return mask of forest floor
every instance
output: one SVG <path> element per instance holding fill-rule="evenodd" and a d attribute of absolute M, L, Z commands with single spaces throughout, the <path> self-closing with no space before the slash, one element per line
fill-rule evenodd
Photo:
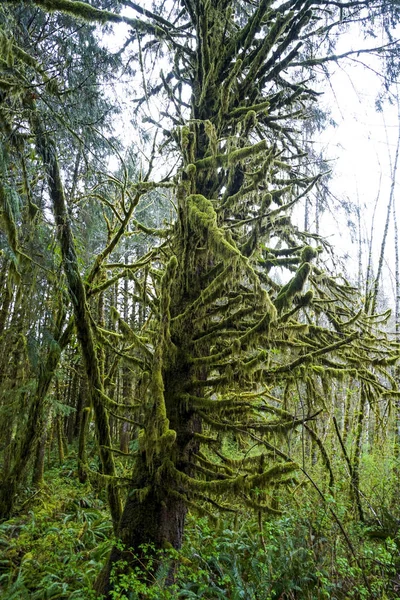
<path fill-rule="evenodd" d="M 348 517 L 348 507 L 329 497 L 324 501 L 301 489 L 296 498 L 281 516 L 270 517 L 239 513 L 234 518 L 222 516 L 215 524 L 208 517 L 188 516 L 184 548 L 177 556 L 163 555 L 150 571 L 115 578 L 114 600 L 159 599 L 187 598 L 247 600 L 381 599 L 400 600 L 400 529 L 398 521 L 382 510 L 379 529 L 371 523 L 367 527 Z M 26 489 L 15 517 L 0 524 L 0 598 L 6 600 L 38 600 L 53 599 L 98 600 L 91 587 L 114 542 L 111 523 L 102 492 L 87 484 L 78 484 L 75 469 L 76 460 L 72 456 L 61 466 L 53 466 L 45 472 L 45 484 L 39 489 Z M 165 582 L 172 559 L 176 564 L 176 585 L 167 588 Z"/>

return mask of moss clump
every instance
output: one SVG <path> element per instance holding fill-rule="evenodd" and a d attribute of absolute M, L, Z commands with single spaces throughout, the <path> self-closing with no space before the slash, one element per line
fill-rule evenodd
<path fill-rule="evenodd" d="M 186 173 L 189 177 L 191 177 L 195 176 L 196 172 L 196 166 L 193 164 L 191 163 L 187 165 L 185 169 Z"/>
<path fill-rule="evenodd" d="M 310 262 L 318 256 L 322 249 L 318 248 L 312 248 L 314 247 L 308 245 L 303 248 L 301 252 L 301 262 Z"/>
<path fill-rule="evenodd" d="M 307 262 L 301 265 L 292 279 L 289 283 L 283 286 L 275 301 L 275 305 L 278 311 L 281 312 L 289 307 L 291 302 L 296 295 L 300 294 L 311 272 L 311 264 Z"/>

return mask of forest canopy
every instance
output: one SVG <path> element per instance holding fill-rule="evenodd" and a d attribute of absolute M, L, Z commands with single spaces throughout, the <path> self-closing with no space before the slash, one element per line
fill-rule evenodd
<path fill-rule="evenodd" d="M 398 449 L 398 345 L 388 310 L 379 310 L 380 269 L 368 275 L 365 291 L 324 264 L 329 245 L 319 232 L 300 226 L 297 214 L 305 214 L 318 199 L 327 203 L 331 170 L 308 142 L 325 126 L 319 103 L 330 64 L 371 53 L 381 58 L 384 92 L 397 80 L 399 47 L 395 35 L 400 6 L 394 1 L 349 1 L 192 0 L 156 2 L 55 0 L 4 1 L 0 8 L 0 223 L 1 462 L 0 517 L 6 522 L 20 510 L 28 480 L 41 489 L 46 449 L 57 439 L 60 463 L 72 450 L 76 458 L 74 477 L 105 494 L 116 542 L 95 584 L 96 593 L 116 598 L 115 567 L 122 573 L 139 572 L 139 581 L 154 571 L 154 558 L 160 550 L 181 550 L 189 513 L 211 520 L 254 514 L 260 528 L 283 513 L 291 496 L 309 482 L 324 500 L 345 476 L 350 510 L 357 521 L 365 524 L 372 506 L 360 488 L 362 458 L 373 438 L 383 440 L 395 460 Z M 112 88 L 129 93 L 134 139 L 126 139 L 114 126 L 121 110 Z M 356 27 L 365 44 L 338 52 L 336 45 Z M 169 563 L 165 581 L 173 586 L 175 567 Z M 104 40 L 113 38 L 112 51 Z M 311 476 L 316 467 L 318 486 Z"/>

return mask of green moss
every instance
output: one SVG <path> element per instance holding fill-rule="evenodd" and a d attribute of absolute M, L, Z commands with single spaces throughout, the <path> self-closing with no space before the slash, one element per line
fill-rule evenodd
<path fill-rule="evenodd" d="M 229 107 L 232 97 L 234 97 L 234 92 L 233 88 L 236 83 L 237 78 L 242 68 L 242 59 L 236 59 L 234 63 L 230 69 L 229 74 L 221 88 L 220 99 L 220 111 L 219 118 L 222 119 L 229 111 Z"/>
<path fill-rule="evenodd" d="M 289 306 L 294 297 L 301 292 L 311 272 L 311 267 L 310 263 L 306 262 L 301 265 L 297 271 L 295 275 L 289 283 L 283 286 L 278 296 L 275 301 L 275 305 L 278 311 L 280 312 Z"/>
<path fill-rule="evenodd" d="M 212 156 L 214 156 L 217 154 L 218 146 L 218 140 L 215 126 L 207 119 L 204 123 L 204 129 L 209 141 L 208 153 Z"/>
<path fill-rule="evenodd" d="M 172 462 L 165 465 L 173 479 L 181 484 L 186 491 L 196 491 L 220 494 L 229 493 L 235 496 L 244 492 L 249 491 L 257 487 L 263 487 L 268 484 L 279 481 L 283 477 L 289 473 L 291 473 L 298 468 L 297 464 L 292 462 L 276 465 L 260 473 L 252 475 L 247 474 L 234 477 L 229 477 L 222 479 L 204 481 L 193 478 L 176 469 Z"/>
<path fill-rule="evenodd" d="M 194 177 L 196 174 L 196 170 L 197 172 L 196 166 L 193 164 L 191 163 L 187 165 L 185 169 L 186 172 L 189 177 Z"/>
<path fill-rule="evenodd" d="M 19 253 L 18 236 L 15 219 L 16 213 L 19 209 L 19 200 L 14 190 L 5 186 L 0 181 L 0 218 L 3 224 L 10 246 L 16 255 Z"/>
<path fill-rule="evenodd" d="M 98 9 L 85 2 L 78 0 L 35 0 L 35 4 L 49 12 L 60 11 L 71 15 L 88 22 L 92 22 L 104 24 L 107 23 L 127 23 L 136 31 L 151 33 L 162 37 L 165 35 L 163 29 L 159 26 L 148 23 L 139 19 L 131 18 L 106 10 Z"/>
<path fill-rule="evenodd" d="M 269 29 L 262 42 L 258 44 L 258 49 L 256 54 L 253 59 L 245 80 L 241 87 L 244 91 L 249 87 L 254 80 L 259 78 L 260 74 L 260 71 L 263 72 L 263 66 L 265 65 L 267 56 L 281 35 L 285 30 L 293 18 L 294 14 L 293 12 L 289 12 L 285 15 L 277 13 L 272 25 Z"/>
<path fill-rule="evenodd" d="M 183 126 L 181 129 L 181 145 L 183 150 L 186 151 L 188 148 L 190 144 L 190 134 L 191 136 L 190 128 L 187 126 Z"/>
<path fill-rule="evenodd" d="M 317 257 L 321 250 L 318 248 L 314 248 L 310 246 L 306 246 L 302 249 L 301 254 L 301 261 L 304 262 L 310 262 L 315 258 Z"/>
<path fill-rule="evenodd" d="M 239 258 L 240 252 L 231 242 L 227 241 L 225 234 L 217 225 L 217 217 L 211 201 L 199 194 L 187 196 L 188 214 L 189 223 L 194 231 L 203 236 L 206 231 L 212 245 L 217 253 L 225 258 Z"/>
<path fill-rule="evenodd" d="M 263 151 L 267 148 L 267 140 L 263 140 L 255 144 L 233 151 L 229 154 L 228 161 L 229 165 L 231 166 L 244 159 L 251 156 L 255 156 Z"/>
<path fill-rule="evenodd" d="M 261 103 L 249 106 L 239 107 L 232 110 L 229 115 L 230 116 L 235 118 L 243 115 L 247 115 L 250 113 L 258 114 L 260 112 L 265 112 L 269 108 L 270 102 L 267 100 Z"/>

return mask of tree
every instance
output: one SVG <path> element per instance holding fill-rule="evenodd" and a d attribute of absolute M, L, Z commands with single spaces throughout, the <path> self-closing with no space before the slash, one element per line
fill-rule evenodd
<path fill-rule="evenodd" d="M 109 203 L 119 224 L 83 282 L 79 272 L 55 147 L 32 105 L 30 119 L 48 181 L 77 330 L 89 380 L 105 474 L 111 478 L 114 473 L 107 462 L 113 450 L 107 431 L 107 408 L 120 419 L 127 407 L 112 401 L 105 392 L 94 337 L 102 344 L 110 344 L 116 333 L 94 325 L 85 299 L 129 274 L 135 281 L 147 320 L 141 332 L 135 331 L 119 314 L 115 315 L 125 347 L 117 351 L 123 360 L 134 366 L 141 428 L 128 497 L 117 531 L 122 544 L 115 547 L 97 585 L 98 592 L 109 593 L 111 567 L 121 559 L 145 561 L 143 546 L 180 548 L 188 507 L 208 513 L 210 509 L 233 510 L 241 503 L 261 512 L 275 513 L 274 488 L 292 480 L 297 466 L 279 447 L 279 437 L 301 425 L 319 446 L 333 484 L 328 455 L 310 423 L 318 415 L 328 383 L 349 374 L 360 383 L 365 398 L 394 394 L 395 384 L 387 368 L 397 358 L 389 341 L 374 334 L 384 318 L 366 316 L 358 305 L 357 292 L 345 281 L 325 275 L 317 262 L 322 250 L 318 237 L 298 230 L 291 222 L 291 208 L 306 198 L 321 177 L 311 172 L 295 126 L 309 115 L 320 94 L 313 86 L 313 70 L 337 58 L 329 34 L 353 20 L 367 23 L 373 12 L 390 10 L 390 4 L 355 2 L 290 1 L 281 3 L 221 0 L 215 2 L 186 0 L 166 9 L 161 2 L 152 12 L 126 0 L 122 3 L 140 16 L 132 18 L 69 0 L 35 0 L 34 5 L 98 23 L 126 23 L 133 28 L 125 47 L 131 45 L 140 66 L 145 89 L 135 105 L 139 116 L 156 99 L 167 103 L 162 124 L 147 115 L 147 121 L 164 130 L 163 152 L 179 162 L 173 176 L 150 179 L 151 168 L 141 181 L 114 180 L 128 201 Z M 177 214 L 169 230 L 150 229 L 134 217 L 140 198 L 156 188 L 170 188 Z M 160 239 L 150 251 L 130 264 L 106 262 L 130 225 Z M 172 70 L 153 82 L 148 60 L 168 51 Z M 236 459 L 226 454 L 226 443 L 240 438 Z M 279 285 L 274 274 L 278 268 L 288 271 L 288 282 Z M 150 168 L 155 159 L 155 143 Z"/>
<path fill-rule="evenodd" d="M 3 379 L 13 382 L 12 397 L 4 388 L 2 401 L 7 459 L 4 464 L 0 497 L 0 516 L 5 519 L 11 514 L 31 456 L 46 426 L 45 417 L 47 396 L 62 352 L 72 338 L 72 322 L 63 330 L 68 313 L 64 282 L 60 276 L 59 254 L 53 254 L 54 227 L 48 221 L 48 200 L 42 177 L 38 172 L 40 157 L 35 151 L 29 124 L 30 106 L 39 98 L 41 117 L 52 131 L 57 133 L 58 152 L 62 157 L 72 209 L 74 191 L 84 173 L 89 184 L 92 167 L 105 156 L 107 147 L 100 131 L 92 126 L 100 119 L 107 128 L 107 114 L 117 111 L 103 97 L 93 93 L 93 85 L 109 63 L 109 54 L 101 50 L 93 34 L 94 26 L 77 26 L 75 20 L 63 15 L 49 18 L 35 7 L 13 8 L 2 6 L 0 10 L 1 68 L 0 102 L 1 159 L 0 194 L 2 228 L 1 243 L 3 252 L 2 265 L 5 272 L 1 322 L 3 349 L 15 345 L 15 351 L 3 351 L 4 360 Z M 56 82 L 63 79 L 64 117 L 59 113 L 60 91 Z M 65 58 L 70 59 L 77 47 L 82 50 L 75 56 L 74 69 L 69 69 Z M 22 407 L 26 417 L 25 421 L 17 417 Z M 12 308 L 12 321 L 5 327 Z M 10 377 L 4 376 L 8 369 L 13 369 Z M 111 64 L 116 65 L 118 61 L 115 57 Z M 18 368 L 25 374 L 19 377 Z M 83 160 L 83 148 L 87 154 Z M 67 120 L 70 128 L 64 126 Z"/>

